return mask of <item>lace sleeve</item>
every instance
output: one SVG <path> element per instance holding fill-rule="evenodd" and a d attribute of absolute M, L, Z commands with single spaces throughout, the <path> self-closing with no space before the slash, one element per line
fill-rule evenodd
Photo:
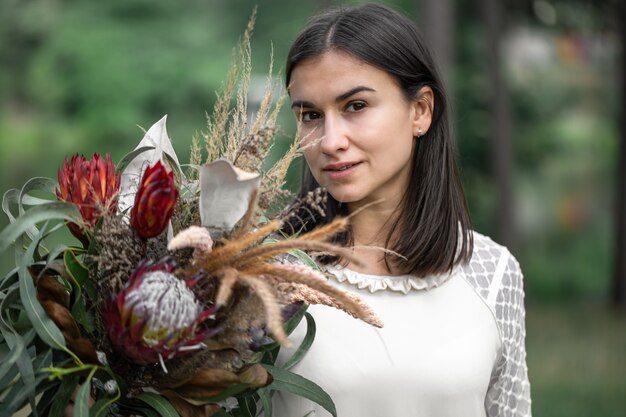
<path fill-rule="evenodd" d="M 474 232 L 474 250 L 471 261 L 463 267 L 465 278 L 493 313 L 501 340 L 500 355 L 492 373 L 485 401 L 485 407 L 488 417 L 531 417 L 530 385 L 527 374 L 525 342 L 525 321 L 523 277 L 518 263 L 506 248 L 495 243 L 486 236 Z"/>
<path fill-rule="evenodd" d="M 527 373 L 525 343 L 525 319 L 523 277 L 519 265 L 515 259 L 507 250 L 503 248 L 508 259 L 499 284 L 495 296 L 493 307 L 502 337 L 502 354 L 492 376 L 485 401 L 486 412 L 489 417 L 531 417 L 530 386 Z"/>

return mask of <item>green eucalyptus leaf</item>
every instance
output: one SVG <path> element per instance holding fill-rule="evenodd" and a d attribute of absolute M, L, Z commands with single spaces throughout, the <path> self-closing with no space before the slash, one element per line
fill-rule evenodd
<path fill-rule="evenodd" d="M 57 391 L 49 412 L 49 417 L 62 417 L 64 413 L 65 409 L 78 385 L 79 379 L 78 375 L 66 375 L 62 380 Z"/>
<path fill-rule="evenodd" d="M 306 312 L 308 305 L 304 304 L 284 323 L 284 330 L 287 335 L 291 334 L 299 324 Z M 269 360 L 272 364 L 276 358 L 276 355 L 280 346 L 277 342 L 273 342 L 262 346 L 263 350 L 270 354 L 269 356 L 273 356 L 273 360 Z M 267 363 L 267 360 L 263 362 Z"/>
<path fill-rule="evenodd" d="M 297 249 L 288 252 L 298 258 L 299 260 L 303 262 L 308 266 L 314 269 L 314 270 L 318 270 L 319 266 L 317 262 L 307 253 L 301 250 Z"/>
<path fill-rule="evenodd" d="M 256 404 L 254 400 L 251 396 L 237 398 L 239 415 L 242 417 L 256 417 Z"/>
<path fill-rule="evenodd" d="M 287 360 L 283 366 L 284 369 L 291 369 L 295 365 L 301 361 L 312 345 L 315 337 L 316 331 L 316 325 L 314 320 L 311 314 L 307 312 L 305 315 L 307 323 L 307 330 L 304 338 L 299 346 L 292 356 Z"/>
<path fill-rule="evenodd" d="M 267 388 L 262 388 L 257 391 L 257 393 L 261 402 L 264 415 L 264 417 L 272 417 L 272 404 L 271 397 L 269 392 Z"/>
<path fill-rule="evenodd" d="M 24 390 L 25 390 L 29 400 L 30 404 L 32 410 L 36 410 L 35 391 L 36 386 L 35 383 L 35 374 L 33 368 L 33 361 L 32 363 L 31 358 L 26 349 L 25 348 L 21 353 L 16 362 L 20 375 L 20 379 L 24 382 L 25 386 Z"/>
<path fill-rule="evenodd" d="M 106 410 L 110 407 L 112 400 L 107 398 L 102 398 L 95 402 L 95 403 L 90 409 L 90 417 L 100 417 L 106 415 Z"/>
<path fill-rule="evenodd" d="M 34 177 L 27 181 L 24 185 L 21 190 L 21 198 L 27 195 L 31 191 L 42 191 L 50 193 L 56 196 L 56 190 L 58 183 L 56 180 L 46 177 Z"/>
<path fill-rule="evenodd" d="M 52 364 L 53 356 L 53 349 L 47 349 L 42 353 L 38 353 L 36 358 L 33 361 L 33 367 L 36 372 L 41 372 L 41 370 L 45 368 L 49 368 Z"/>
<path fill-rule="evenodd" d="M 299 324 L 304 316 L 309 305 L 303 304 L 285 324 L 284 326 L 285 332 L 288 336 L 292 333 Z"/>
<path fill-rule="evenodd" d="M 40 177 L 35 177 L 26 182 L 20 191 L 18 202 L 18 213 L 20 217 L 24 215 L 25 211 L 23 201 L 30 191 L 37 190 L 45 191 L 54 193 L 54 189 L 56 186 L 56 182 L 50 178 Z M 35 226 L 35 224 L 31 224 L 25 231 L 32 240 L 36 234 L 40 231 Z"/>
<path fill-rule="evenodd" d="M 56 201 L 57 200 L 53 200 L 36 197 L 29 195 L 23 195 L 21 201 L 22 201 L 22 205 L 33 206 L 44 204 L 46 204 L 52 201 Z"/>
<path fill-rule="evenodd" d="M 48 317 L 41 305 L 37 299 L 37 292 L 32 278 L 30 274 L 27 270 L 27 266 L 38 243 L 38 239 L 35 239 L 29 246 L 19 263 L 19 283 L 21 300 L 29 319 L 38 335 L 45 343 L 54 348 L 67 350 L 64 338 L 61 332 L 54 322 Z"/>
<path fill-rule="evenodd" d="M 123 156 L 122 158 L 116 166 L 116 171 L 121 172 L 138 156 L 143 153 L 155 149 L 155 146 L 142 146 Z"/>
<path fill-rule="evenodd" d="M 10 350 L 8 356 L 4 358 L 0 367 L 0 381 L 5 381 L 5 378 L 17 363 L 18 359 L 22 354 L 25 349 L 25 344 L 22 337 L 11 326 L 7 325 L 3 319 L 0 325 L 0 332 L 6 344 Z M 10 379 L 5 383 L 11 383 Z M 0 385 L 0 389 L 2 389 L 4 385 Z"/>
<path fill-rule="evenodd" d="M 141 416 L 142 415 L 146 417 L 159 417 L 162 415 L 161 414 L 153 409 L 145 407 L 136 407 L 135 410 L 139 412 Z"/>
<path fill-rule="evenodd" d="M 41 415 L 42 416 L 49 416 L 49 408 L 56 397 L 58 385 L 60 385 L 59 381 L 53 381 L 55 382 L 50 384 L 50 385 L 41 396 L 37 402 L 37 406 L 35 410 L 33 410 L 29 416 Z"/>
<path fill-rule="evenodd" d="M 126 165 L 123 170 L 117 168 L 121 172 L 121 177 L 118 204 L 119 209 L 122 213 L 127 211 L 134 204 L 134 200 L 139 184 L 141 177 L 147 166 L 152 166 L 158 161 L 168 162 L 173 168 L 175 172 L 180 173 L 180 165 L 177 157 L 167 133 L 166 124 L 166 115 L 147 130 L 144 136 L 136 148 L 136 150 L 144 147 L 151 147 L 152 149 L 146 152 L 141 152 L 129 161 Z"/>
<path fill-rule="evenodd" d="M 60 202 L 53 202 L 31 208 L 4 229 L 0 234 L 0 253 L 6 250 L 17 238 L 28 230 L 32 226 L 39 222 L 49 220 L 64 220 L 74 222 L 80 222 L 81 218 L 76 206 L 70 203 Z"/>
<path fill-rule="evenodd" d="M 38 417 L 38 402 L 35 396 L 41 396 L 43 392 L 51 389 L 53 385 L 49 380 L 44 384 L 39 383 L 46 380 L 48 376 L 38 372 L 38 378 L 35 377 L 35 372 L 44 367 L 48 367 L 52 361 L 52 352 L 49 348 L 47 351 L 37 356 L 31 362 L 31 357 L 28 351 L 23 351 L 18 359 L 17 364 L 20 374 L 20 381 L 25 383 L 24 393 L 28 398 L 32 413 L 36 417 Z M 35 349 L 30 349 L 33 355 Z"/>
<path fill-rule="evenodd" d="M 147 404 L 164 417 L 179 417 L 178 413 L 171 403 L 164 397 L 160 395 L 152 393 L 144 392 L 135 397 L 136 399 L 141 401 Z"/>
<path fill-rule="evenodd" d="M 0 292 L 5 290 L 9 287 L 15 283 L 17 283 L 19 279 L 18 274 L 18 268 L 16 267 L 12 270 L 5 276 L 0 284 Z"/>
<path fill-rule="evenodd" d="M 273 376 L 273 382 L 265 389 L 288 392 L 308 399 L 320 405 L 335 417 L 337 416 L 335 405 L 330 396 L 319 386 L 313 382 L 301 376 L 286 370 L 274 366 L 262 364 Z"/>
<path fill-rule="evenodd" d="M 82 290 L 84 288 L 91 293 L 89 298 L 96 299 L 95 289 L 89 279 L 89 271 L 85 265 L 79 260 L 73 250 L 69 249 L 64 254 L 64 263 L 67 274 L 70 279 L 73 290 L 72 292 L 73 300 L 71 307 L 71 312 L 76 321 L 86 330 L 91 334 L 95 328 L 92 318 L 86 310 Z"/>
<path fill-rule="evenodd" d="M 8 389 L 15 378 L 19 372 L 17 367 L 14 362 L 6 365 L 8 366 L 7 370 L 3 372 L 3 376 L 0 379 L 0 398 L 2 393 Z M 3 362 L 3 367 L 5 364 Z"/>
<path fill-rule="evenodd" d="M 82 384 L 78 390 L 74 403 L 74 410 L 73 417 L 89 417 L 89 405 L 91 390 L 91 376 Z"/>
<path fill-rule="evenodd" d="M 18 205 L 20 194 L 20 190 L 13 188 L 15 189 L 10 189 L 4 193 L 2 201 L 2 209 L 5 213 L 9 219 L 10 223 L 14 222 L 16 218 L 11 211 L 11 205 Z"/>
<path fill-rule="evenodd" d="M 63 258 L 65 266 L 67 271 L 78 286 L 81 287 L 89 280 L 89 270 L 78 258 L 75 253 L 71 248 L 65 251 Z"/>
<path fill-rule="evenodd" d="M 66 245 L 60 245 L 56 246 L 50 250 L 47 256 L 47 263 L 49 264 L 53 262 L 66 251 L 69 247 Z"/>
<path fill-rule="evenodd" d="M 15 412 L 19 410 L 27 404 L 30 391 L 22 379 L 17 379 L 12 385 L 10 389 L 6 394 L 0 408 L 0 417 L 12 417 Z M 40 374 L 35 377 L 35 389 L 41 392 L 51 388 L 54 382 L 48 380 L 47 375 Z"/>

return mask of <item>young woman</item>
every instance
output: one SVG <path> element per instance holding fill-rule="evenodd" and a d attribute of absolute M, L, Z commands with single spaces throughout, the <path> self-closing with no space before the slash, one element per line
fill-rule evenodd
<path fill-rule="evenodd" d="M 450 140 L 448 110 L 443 87 L 431 55 L 411 20 L 380 4 L 330 10 L 314 18 L 294 42 L 287 59 L 286 82 L 307 161 L 301 194 L 323 185 L 330 194 L 326 218 L 311 216 L 296 227 L 310 229 L 339 215 L 350 215 L 350 230 L 338 239 L 352 248 L 359 264 L 339 259 L 326 266 L 334 284 L 363 298 L 385 322 L 380 330 L 328 308 L 310 308 L 318 326 L 314 345 L 294 371 L 320 384 L 333 397 L 339 417 L 427 416 L 431 417 L 530 416 L 530 392 L 525 359 L 525 334 L 522 275 L 515 259 L 508 250 L 472 230 Z M 299 397 L 277 393 L 274 398 L 275 416 L 329 415 L 324 409 Z M 291 339 L 301 338 L 305 328 L 298 328 Z"/>

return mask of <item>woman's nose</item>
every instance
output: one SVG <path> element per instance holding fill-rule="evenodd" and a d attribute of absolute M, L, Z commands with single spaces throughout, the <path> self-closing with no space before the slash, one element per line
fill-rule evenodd
<path fill-rule="evenodd" d="M 324 131 L 320 143 L 320 148 L 323 153 L 328 154 L 332 154 L 338 151 L 346 150 L 349 145 L 349 141 L 345 127 L 339 118 L 326 116 L 324 123 Z"/>

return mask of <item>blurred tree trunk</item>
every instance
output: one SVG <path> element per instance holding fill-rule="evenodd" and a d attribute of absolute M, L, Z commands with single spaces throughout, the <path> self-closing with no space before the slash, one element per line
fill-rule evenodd
<path fill-rule="evenodd" d="M 612 289 L 612 300 L 615 306 L 623 308 L 626 307 L 626 25 L 623 23 L 626 18 L 626 3 L 622 1 L 617 6 L 619 15 L 617 28 L 619 36 L 619 41 L 621 49 L 620 77 L 621 83 L 621 103 L 619 116 L 619 136 L 620 134 L 618 149 L 617 184 L 616 197 L 617 201 L 616 226 L 616 239 L 615 268 Z"/>
<path fill-rule="evenodd" d="M 486 42 L 486 58 L 488 82 L 489 105 L 491 124 L 491 143 L 492 173 L 495 181 L 496 191 L 496 239 L 502 244 L 514 251 L 517 245 L 514 211 L 513 192 L 513 175 L 511 125 L 511 115 L 509 99 L 505 82 L 502 73 L 500 50 L 500 41 L 504 34 L 502 23 L 501 2 L 497 0 L 481 0 L 482 14 L 485 28 Z"/>
<path fill-rule="evenodd" d="M 420 26 L 425 37 L 432 50 L 444 81 L 448 88 L 451 92 L 451 71 L 454 60 L 453 54 L 454 48 L 453 42 L 454 38 L 454 0 L 416 0 L 416 7 L 418 13 Z"/>

